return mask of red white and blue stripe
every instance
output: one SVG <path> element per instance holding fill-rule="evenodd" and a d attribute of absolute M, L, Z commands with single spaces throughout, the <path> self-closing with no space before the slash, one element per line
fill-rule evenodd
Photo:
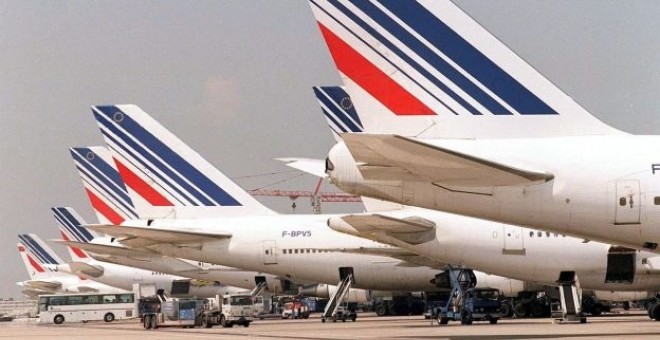
<path fill-rule="evenodd" d="M 100 223 L 111 223 L 117 225 L 128 219 L 136 219 L 138 216 L 124 184 L 119 174 L 114 165 L 109 151 L 103 147 L 78 147 L 80 148 L 70 148 L 71 154 L 88 196 L 91 204 L 98 218 Z"/>
<path fill-rule="evenodd" d="M 556 115 L 556 111 L 535 93 L 506 71 L 475 44 L 456 32 L 455 28 L 430 8 L 438 4 L 392 0 L 370 1 L 361 0 L 347 1 L 333 1 L 310 0 L 323 36 L 329 48 L 337 67 L 342 74 L 396 115 Z"/>
<path fill-rule="evenodd" d="M 46 245 L 40 240 L 37 239 L 34 235 L 30 234 L 21 234 L 18 235 L 20 243 L 26 247 L 27 253 L 28 257 L 33 256 L 38 264 L 57 265 L 64 262 L 53 252 L 51 248 Z M 54 271 L 50 267 L 46 267 L 50 271 Z"/>
<path fill-rule="evenodd" d="M 324 115 L 332 131 L 339 135 L 346 132 L 363 132 L 363 128 L 362 123 L 357 113 L 350 97 L 343 87 L 337 86 L 318 87 L 318 86 L 313 88 L 315 94 L 318 100 Z"/>
<path fill-rule="evenodd" d="M 242 206 L 240 202 L 205 174 L 197 164 L 193 165 L 185 158 L 180 155 L 179 145 L 173 146 L 162 138 L 158 138 L 153 129 L 164 130 L 157 122 L 133 105 L 134 111 L 122 110 L 127 106 L 95 106 L 92 110 L 106 141 L 108 147 L 115 156 L 114 161 L 125 184 L 153 206 Z M 175 137 L 168 132 L 168 136 Z"/>

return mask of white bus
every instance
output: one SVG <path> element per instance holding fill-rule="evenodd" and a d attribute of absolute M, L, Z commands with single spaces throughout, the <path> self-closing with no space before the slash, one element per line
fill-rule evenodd
<path fill-rule="evenodd" d="M 89 293 L 83 293 L 81 294 L 62 294 L 40 295 L 38 300 L 39 316 L 39 322 L 61 324 L 66 321 L 69 322 L 83 322 L 101 320 L 108 322 L 112 322 L 113 320 L 134 318 L 138 316 L 137 309 L 137 304 L 134 293 L 109 294 Z"/>

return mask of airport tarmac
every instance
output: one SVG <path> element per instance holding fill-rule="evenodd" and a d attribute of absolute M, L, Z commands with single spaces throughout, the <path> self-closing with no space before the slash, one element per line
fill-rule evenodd
<path fill-rule="evenodd" d="M 19 321 L 0 323 L 0 339 L 134 339 L 146 340 L 155 339 L 320 339 L 456 339 L 460 340 L 483 339 L 489 340 L 512 339 L 518 340 L 531 339 L 660 339 L 660 323 L 651 321 L 643 312 L 632 312 L 628 314 L 615 314 L 590 318 L 587 324 L 572 323 L 552 324 L 550 319 L 511 319 L 501 320 L 498 324 L 478 323 L 465 327 L 456 322 L 443 326 L 439 326 L 419 316 L 401 317 L 377 317 L 372 313 L 361 314 L 357 322 L 321 323 L 318 316 L 305 320 L 257 320 L 248 328 L 243 327 L 202 329 L 163 328 L 155 330 L 145 330 L 135 321 L 126 321 L 109 323 L 99 322 L 61 324 L 39 324 L 33 321 Z"/>

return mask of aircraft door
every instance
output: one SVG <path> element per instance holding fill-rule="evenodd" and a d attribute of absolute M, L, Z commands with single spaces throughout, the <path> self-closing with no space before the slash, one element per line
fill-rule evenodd
<path fill-rule="evenodd" d="M 270 241 L 264 241 L 263 244 L 263 254 L 264 264 L 277 264 L 277 250 L 276 241 L 272 240 L 268 240 Z"/>
<path fill-rule="evenodd" d="M 525 251 L 523 237 L 522 228 L 520 227 L 509 225 L 503 225 L 503 248 L 502 253 L 509 255 L 525 255 Z"/>
<path fill-rule="evenodd" d="M 641 201 L 640 196 L 640 188 L 639 181 L 635 180 L 621 180 L 616 182 L 616 201 L 615 224 L 639 224 L 640 222 Z"/>

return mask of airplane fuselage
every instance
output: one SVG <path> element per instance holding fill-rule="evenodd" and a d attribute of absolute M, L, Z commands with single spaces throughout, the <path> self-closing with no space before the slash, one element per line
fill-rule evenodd
<path fill-rule="evenodd" d="M 471 140 L 443 139 L 421 140 L 426 143 L 511 167 L 552 174 L 554 178 L 550 181 L 517 186 L 481 187 L 453 186 L 451 182 L 433 182 L 411 179 L 368 180 L 363 178 L 346 147 L 341 143 L 335 146 L 328 157 L 335 167 L 329 174 L 333 183 L 347 192 L 410 205 L 540 229 L 633 248 L 659 252 L 660 230 L 657 225 L 660 220 L 660 157 L 656 145 L 660 144 L 660 136 L 615 136 Z"/>
<path fill-rule="evenodd" d="M 336 232 L 326 227 L 328 215 L 285 215 L 281 216 L 228 218 L 190 220 L 186 219 L 154 220 L 150 225 L 155 228 L 186 230 L 184 226 L 194 226 L 195 230 L 214 230 L 233 235 L 225 239 L 186 246 L 156 245 L 151 248 L 165 255 L 271 273 L 286 278 L 331 284 L 335 284 L 340 281 L 340 270 L 352 271 L 355 280 L 353 287 L 377 290 L 408 291 L 433 290 L 438 289 L 430 281 L 443 269 L 435 269 L 410 263 L 382 255 L 372 255 L 367 252 L 392 251 L 393 247 Z"/>

